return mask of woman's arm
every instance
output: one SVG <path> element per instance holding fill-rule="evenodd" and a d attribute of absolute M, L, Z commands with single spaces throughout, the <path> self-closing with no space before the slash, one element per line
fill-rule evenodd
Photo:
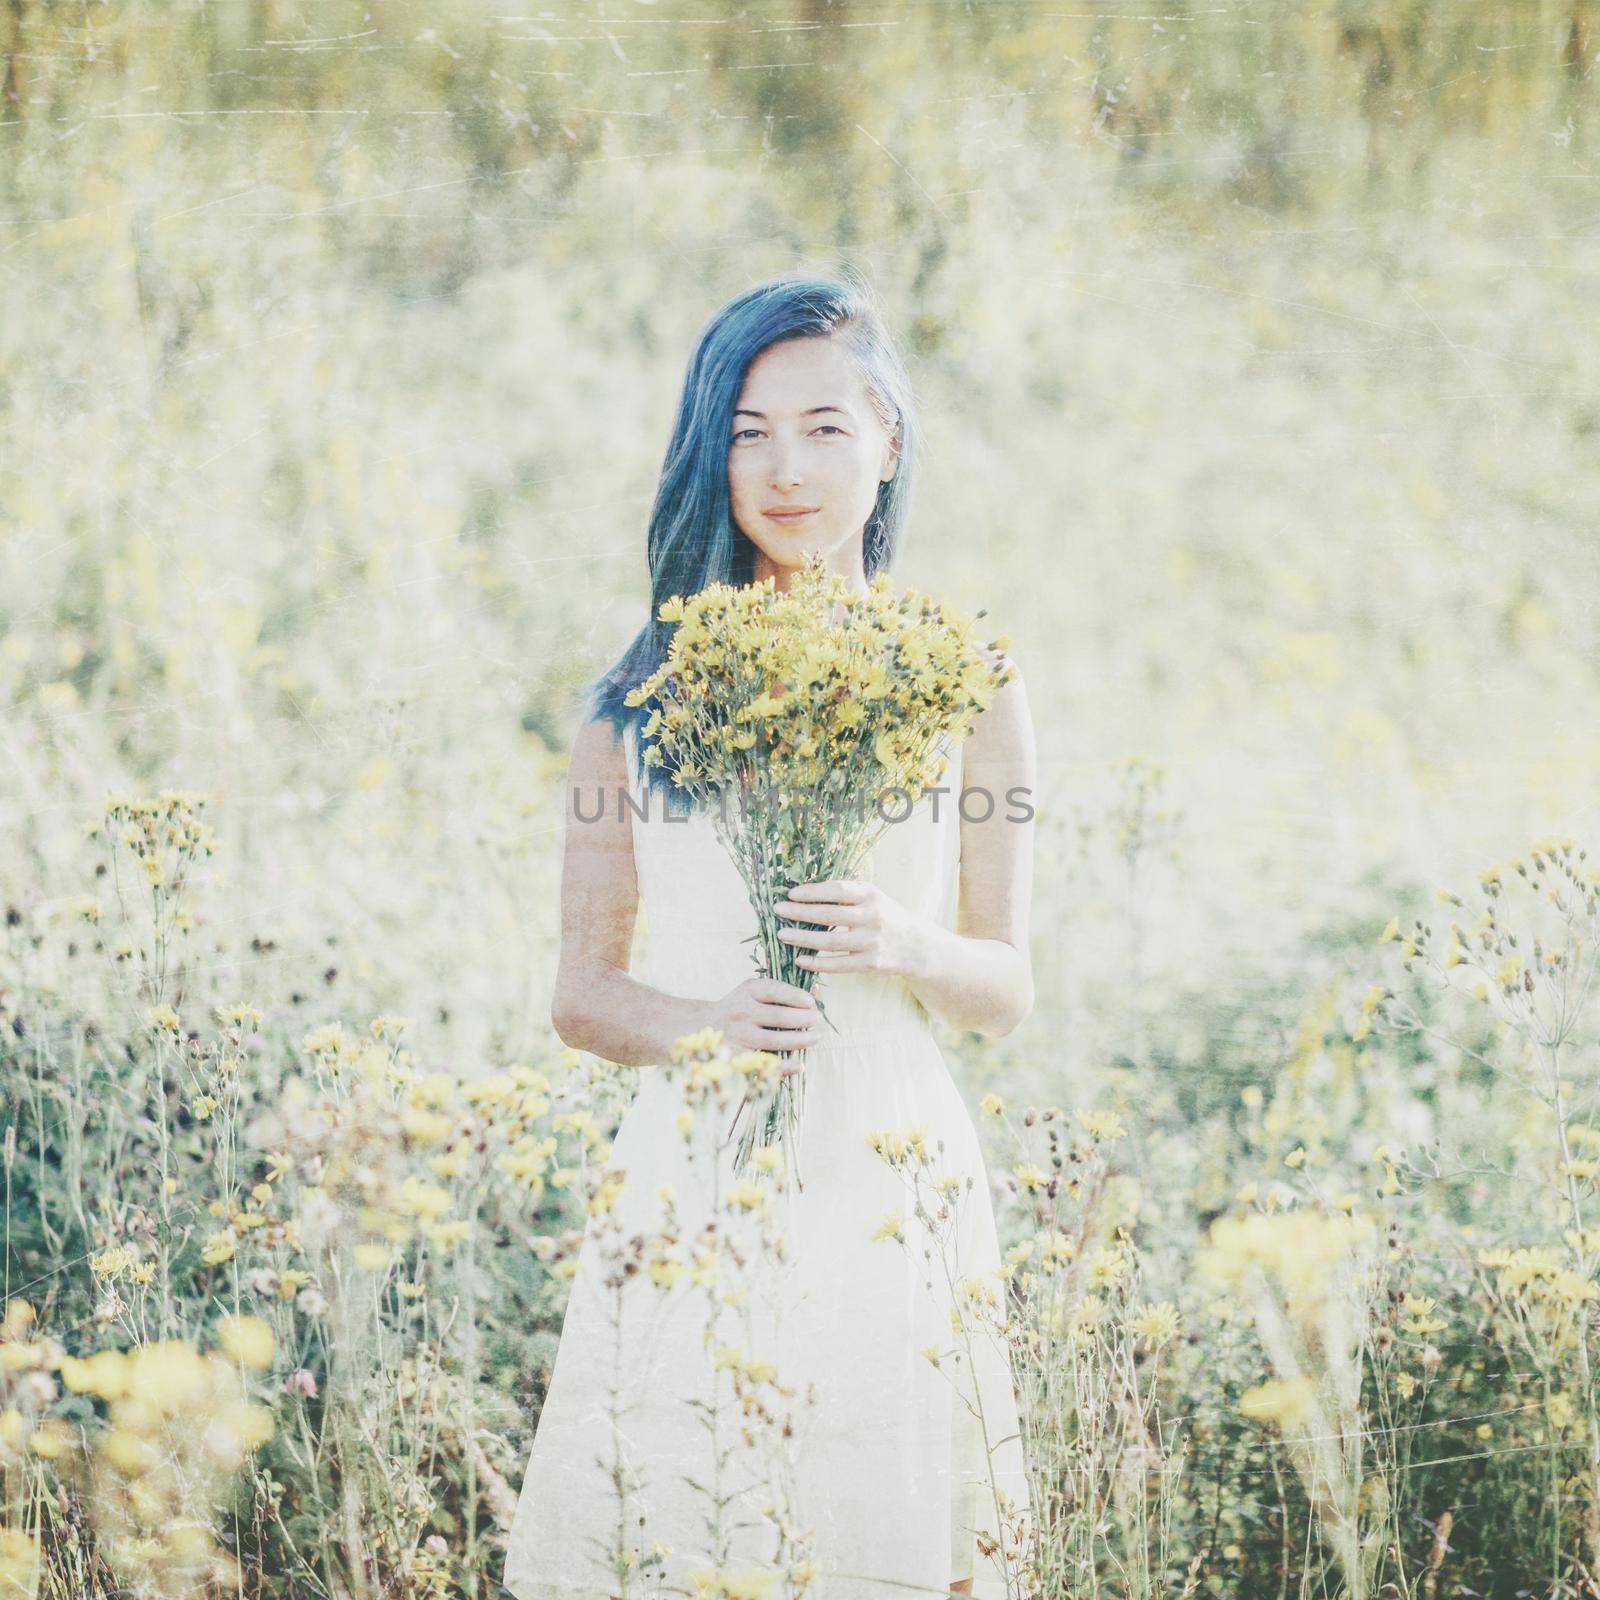
<path fill-rule="evenodd" d="M 596 720 L 584 723 L 574 742 L 565 794 L 563 867 L 561 886 L 561 947 L 550 1022 L 563 1043 L 621 1065 L 644 1065 L 669 1061 L 672 1042 L 705 1026 L 706 1002 L 673 996 L 632 978 L 628 972 L 638 903 L 630 810 L 618 801 L 628 784 L 625 751 L 609 724 Z"/>
<path fill-rule="evenodd" d="M 1030 948 L 1030 923 L 1036 771 L 1034 732 L 1021 673 L 1017 671 L 980 715 L 963 746 L 962 787 L 969 792 L 966 808 L 958 813 L 960 831 L 959 908 L 955 931 L 927 918 L 915 921 L 904 971 L 907 984 L 926 1009 L 957 1028 L 999 1037 L 1011 1032 L 1030 1014 L 1035 1000 Z M 968 821 L 965 811 L 980 817 L 988 810 L 987 820 Z"/>

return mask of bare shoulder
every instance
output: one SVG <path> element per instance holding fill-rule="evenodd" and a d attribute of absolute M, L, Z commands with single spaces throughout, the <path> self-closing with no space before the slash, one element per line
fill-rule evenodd
<path fill-rule="evenodd" d="M 582 723 L 574 739 L 569 760 L 569 779 L 575 783 L 625 783 L 627 778 L 626 752 L 622 738 L 605 718 L 592 718 Z"/>
<path fill-rule="evenodd" d="M 582 723 L 575 735 L 569 759 L 565 816 L 568 827 L 568 848 L 619 849 L 631 843 L 631 812 L 624 800 L 629 790 L 628 765 L 623 737 L 605 719 L 589 719 Z M 572 824 L 580 822 L 585 825 L 574 830 Z"/>
<path fill-rule="evenodd" d="M 965 744 L 964 756 L 969 765 L 974 761 L 1016 763 L 1031 762 L 1034 745 L 1033 725 L 1023 675 L 1014 654 L 1001 651 L 999 659 L 1010 669 L 1007 681 L 997 690 L 990 704 L 977 715 Z"/>

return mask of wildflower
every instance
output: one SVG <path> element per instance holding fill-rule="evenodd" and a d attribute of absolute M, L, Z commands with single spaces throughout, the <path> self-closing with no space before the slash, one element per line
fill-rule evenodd
<path fill-rule="evenodd" d="M 1238 1403 L 1241 1414 L 1254 1420 L 1274 1422 L 1285 1428 L 1291 1428 L 1308 1421 L 1314 1407 L 1315 1389 L 1313 1381 L 1305 1376 L 1287 1380 L 1273 1379 L 1242 1394 Z"/>
<path fill-rule="evenodd" d="M 1179 1313 L 1172 1302 L 1161 1301 L 1144 1305 L 1137 1309 L 1129 1321 L 1129 1327 L 1138 1336 L 1153 1344 L 1175 1336 L 1179 1330 L 1180 1320 Z"/>
<path fill-rule="evenodd" d="M 1283 1286 L 1290 1301 L 1307 1311 L 1328 1291 L 1330 1271 L 1352 1250 L 1368 1227 L 1361 1219 L 1343 1214 L 1325 1215 L 1312 1211 L 1293 1211 L 1271 1215 L 1259 1213 L 1220 1217 L 1211 1227 L 1209 1244 L 1199 1252 L 1198 1263 L 1203 1273 L 1224 1284 L 1244 1282 L 1255 1267 L 1272 1274 Z"/>
<path fill-rule="evenodd" d="M 873 1233 L 871 1237 L 873 1242 L 894 1238 L 903 1241 L 904 1215 L 903 1209 L 897 1209 L 886 1216 Z"/>
<path fill-rule="evenodd" d="M 595 1216 L 611 1211 L 626 1186 L 620 1173 L 607 1173 L 587 1203 L 587 1210 L 590 1215 Z"/>
<path fill-rule="evenodd" d="M 79 1393 L 93 1393 L 109 1399 L 116 1399 L 128 1393 L 134 1376 L 131 1358 L 123 1351 L 103 1350 L 85 1359 L 64 1355 L 59 1368 L 62 1381 L 66 1388 Z"/>
<path fill-rule="evenodd" d="M 997 1117 L 1003 1112 L 1004 1102 L 998 1094 L 990 1093 L 984 1097 L 980 1103 L 980 1114 L 989 1117 Z"/>
<path fill-rule="evenodd" d="M 209 1265 L 218 1265 L 233 1258 L 235 1251 L 233 1234 L 224 1232 L 209 1235 L 202 1249 L 202 1261 Z"/>
<path fill-rule="evenodd" d="M 685 1575 L 691 1584 L 693 1600 L 760 1600 L 770 1592 L 779 1575 L 764 1569 L 750 1569 L 696 1568 Z"/>
<path fill-rule="evenodd" d="M 71 1447 L 74 1431 L 62 1417 L 45 1417 L 29 1436 L 28 1447 L 32 1454 L 43 1459 L 56 1460 L 64 1456 Z"/>
<path fill-rule="evenodd" d="M 113 1279 L 130 1270 L 138 1258 L 127 1245 L 117 1245 L 90 1257 L 90 1267 L 96 1278 Z"/>
<path fill-rule="evenodd" d="M 1031 1257 L 1035 1248 L 1035 1242 L 1032 1238 L 1022 1240 L 1010 1247 L 1006 1253 L 1005 1260 L 1009 1265 L 1015 1266 Z"/>
<path fill-rule="evenodd" d="M 309 1281 L 309 1273 L 295 1269 L 286 1269 L 278 1275 L 276 1292 L 279 1298 L 286 1301 L 293 1299 L 303 1285 Z"/>
<path fill-rule="evenodd" d="M 219 1328 L 219 1343 L 226 1353 L 245 1365 L 260 1369 L 270 1367 L 274 1351 L 274 1337 L 271 1327 L 261 1319 L 250 1315 L 234 1315 L 223 1318 Z"/>
<path fill-rule="evenodd" d="M 1400 1325 L 1404 1331 L 1420 1336 L 1441 1330 L 1447 1326 L 1447 1321 L 1434 1315 L 1438 1303 L 1430 1296 L 1406 1295 L 1403 1306 L 1408 1318 Z"/>
<path fill-rule="evenodd" d="M 1021 1188 L 1030 1193 L 1041 1191 L 1048 1187 L 1049 1179 L 1047 1174 L 1033 1164 L 1025 1164 L 1016 1168 L 1013 1175 Z"/>
<path fill-rule="evenodd" d="M 1086 1269 L 1088 1280 L 1094 1288 L 1111 1288 L 1120 1281 L 1128 1270 L 1128 1261 L 1123 1252 L 1115 1248 L 1099 1248 L 1089 1262 Z"/>
<path fill-rule="evenodd" d="M 1077 1246 L 1075 1242 L 1059 1234 L 1043 1238 L 1039 1248 L 1039 1265 L 1041 1269 L 1048 1270 L 1065 1265 L 1077 1256 Z"/>
<path fill-rule="evenodd" d="M 1073 1113 L 1080 1125 L 1089 1136 L 1098 1142 L 1110 1142 L 1126 1137 L 1128 1133 L 1115 1111 L 1102 1111 L 1079 1108 Z"/>
<path fill-rule="evenodd" d="M 648 1276 L 660 1287 L 670 1288 L 677 1284 L 686 1274 L 688 1270 L 687 1265 L 675 1253 L 661 1252 L 648 1261 L 645 1270 Z"/>
<path fill-rule="evenodd" d="M 1355 1040 L 1365 1039 L 1370 1033 L 1374 1017 L 1388 997 L 1388 991 L 1381 986 L 1372 986 L 1361 1000 L 1360 1018 L 1351 1036 Z"/>

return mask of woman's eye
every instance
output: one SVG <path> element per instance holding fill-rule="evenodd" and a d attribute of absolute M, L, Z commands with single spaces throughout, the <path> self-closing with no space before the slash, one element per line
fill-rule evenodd
<path fill-rule="evenodd" d="M 738 442 L 748 436 L 761 437 L 761 430 L 750 428 L 739 430 L 732 436 L 731 442 Z M 844 430 L 837 425 L 825 424 L 818 427 L 814 432 L 829 432 L 844 436 Z"/>

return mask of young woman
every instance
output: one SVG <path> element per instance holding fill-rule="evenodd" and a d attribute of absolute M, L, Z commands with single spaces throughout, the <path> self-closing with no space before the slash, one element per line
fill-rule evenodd
<path fill-rule="evenodd" d="M 952 1277 L 993 1285 L 1000 1254 L 976 1130 L 930 1030 L 930 1017 L 995 1037 L 1012 1031 L 1033 1007 L 1029 930 L 1033 830 L 1015 796 L 1034 793 L 1034 739 L 1020 674 L 1002 689 L 906 819 L 886 827 L 863 879 L 797 886 L 779 907 L 828 1007 L 829 1028 L 804 989 L 750 975 L 754 912 L 705 811 L 672 815 L 661 767 L 640 762 L 642 708 L 625 708 L 622 697 L 663 659 L 668 625 L 655 620 L 660 602 L 716 582 L 787 581 L 813 550 L 858 591 L 897 554 L 909 501 L 917 432 L 909 381 L 863 285 L 846 279 L 784 278 L 739 294 L 703 328 L 689 365 L 649 529 L 651 620 L 595 689 L 571 756 L 562 894 L 562 945 L 551 1019 L 565 1043 L 620 1064 L 663 1064 L 678 1037 L 715 1027 L 732 1050 L 806 1050 L 800 1193 L 787 1214 L 786 1300 L 770 1321 L 780 1381 L 814 1388 L 795 1449 L 795 1522 L 810 1535 L 814 1600 L 1006 1595 L 1001 1568 L 981 1551 L 997 1530 L 997 1490 L 1024 1512 L 1029 1502 L 1006 1348 L 982 1331 L 961 1360 L 951 1321 Z M 715 1476 L 709 1435 L 693 1402 L 709 1385 L 703 1314 L 673 1315 L 660 1288 L 639 1271 L 609 1284 L 590 1231 L 582 1250 L 508 1548 L 504 1584 L 518 1600 L 600 1600 L 619 1593 L 618 1541 L 640 1561 L 630 1595 L 703 1593 L 689 1573 L 707 1568 L 707 1488 Z M 660 1228 L 660 1186 L 673 1185 L 685 1236 L 704 1212 L 703 1178 L 684 1163 L 667 1074 L 651 1071 L 617 1133 L 608 1164 L 623 1173 L 624 1236 Z M 950 1273 L 907 1231 L 908 1248 L 883 1236 L 883 1219 L 907 1205 L 907 1181 L 873 1149 L 872 1134 L 923 1125 L 940 1172 L 973 1181 L 960 1196 Z M 774 1548 L 752 1516 L 732 1546 L 748 1568 Z M 648 929 L 648 968 L 629 971 L 640 903 Z M 746 1510 L 771 1498 L 753 1487 Z M 618 1383 L 629 1392 L 618 1424 Z"/>

